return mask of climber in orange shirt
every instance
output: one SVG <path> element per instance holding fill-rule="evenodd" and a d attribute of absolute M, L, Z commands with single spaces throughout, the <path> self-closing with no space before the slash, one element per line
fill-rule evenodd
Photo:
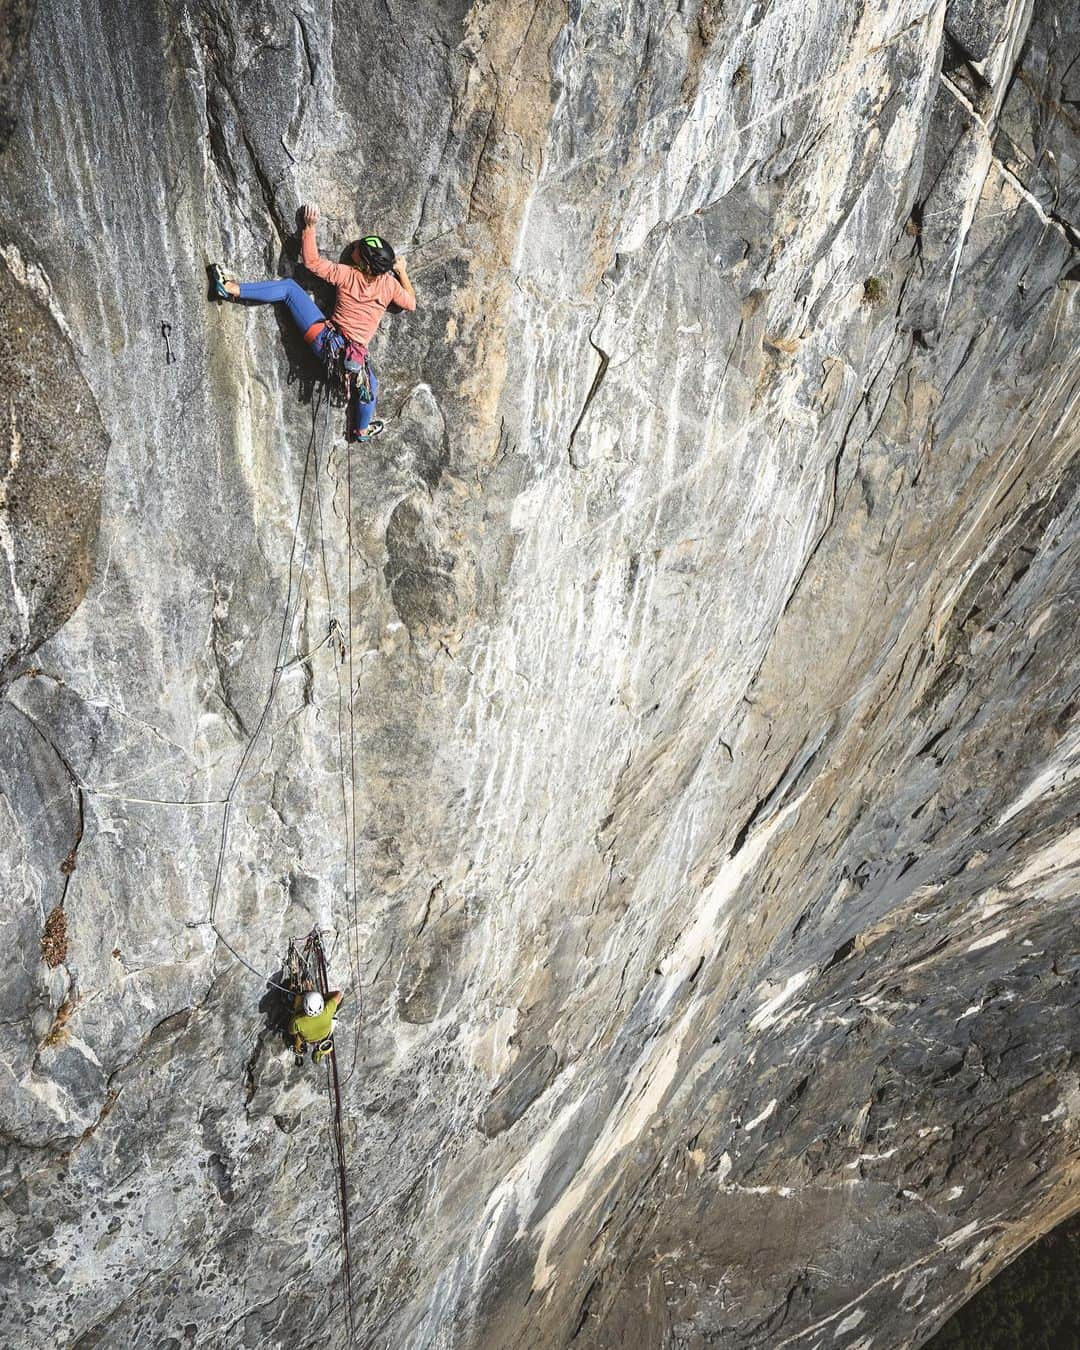
<path fill-rule="evenodd" d="M 319 255 L 316 240 L 318 206 L 303 206 L 304 226 L 301 237 L 301 259 L 307 270 L 337 287 L 336 305 L 328 321 L 308 294 L 292 278 L 243 284 L 216 263 L 210 268 L 214 294 L 219 299 L 238 299 L 260 303 L 282 302 L 306 340 L 319 357 L 341 356 L 355 383 L 347 423 L 349 440 L 369 440 L 383 431 L 383 422 L 373 417 L 378 383 L 366 349 L 390 303 L 410 312 L 416 310 L 416 296 L 403 259 L 397 257 L 392 247 L 378 235 L 368 235 L 351 244 L 348 264 L 332 263 Z"/>

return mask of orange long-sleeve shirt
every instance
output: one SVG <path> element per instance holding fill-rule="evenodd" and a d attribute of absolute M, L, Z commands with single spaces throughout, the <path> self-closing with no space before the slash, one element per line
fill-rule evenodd
<path fill-rule="evenodd" d="M 317 247 L 315 226 L 303 228 L 301 239 L 303 265 L 307 270 L 337 287 L 336 303 L 330 320 L 345 336 L 366 347 L 370 341 L 388 305 L 394 303 L 407 311 L 415 310 L 415 300 L 391 272 L 372 279 L 350 265 L 334 263 L 320 256 Z"/>

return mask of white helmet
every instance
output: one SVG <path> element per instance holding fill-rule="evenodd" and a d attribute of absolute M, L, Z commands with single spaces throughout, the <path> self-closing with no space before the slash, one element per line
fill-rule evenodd
<path fill-rule="evenodd" d="M 324 1008 L 324 1000 L 321 994 L 314 991 L 306 992 L 303 999 L 304 1015 L 311 1017 L 316 1016 L 322 1012 Z"/>

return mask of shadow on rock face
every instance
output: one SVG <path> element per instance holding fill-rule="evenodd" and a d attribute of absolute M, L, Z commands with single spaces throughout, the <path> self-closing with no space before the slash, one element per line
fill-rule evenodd
<path fill-rule="evenodd" d="M 74 350 L 50 311 L 7 263 L 0 266 L 0 380 L 8 395 L 0 436 L 0 546 L 4 556 L 0 572 L 0 686 L 7 681 L 13 666 L 36 648 L 69 618 L 86 593 L 91 574 L 108 440 L 89 387 L 78 366 Z"/>
<path fill-rule="evenodd" d="M 36 7 L 36 0 L 6 0 L 0 22 L 0 152 L 6 146 L 16 126 L 26 61 L 26 51 Z"/>
<path fill-rule="evenodd" d="M 423 1025 L 434 1021 L 457 1003 L 463 988 L 460 953 L 468 932 L 467 920 L 460 909 L 449 909 L 427 927 L 412 948 L 403 964 L 397 1010 L 402 1021 L 415 1025 Z"/>
<path fill-rule="evenodd" d="M 524 1054 L 508 1069 L 492 1092 L 491 1098 L 479 1121 L 479 1127 L 487 1138 L 494 1138 L 514 1125 L 551 1084 L 559 1070 L 559 1057 L 557 1049 L 545 1043 Z"/>
<path fill-rule="evenodd" d="M 463 627 L 476 605 L 476 572 L 474 560 L 467 551 L 454 548 L 449 525 L 426 498 L 415 494 L 401 501 L 391 515 L 386 534 L 387 560 L 385 575 L 397 613 L 413 635 L 439 640 L 451 638 Z"/>

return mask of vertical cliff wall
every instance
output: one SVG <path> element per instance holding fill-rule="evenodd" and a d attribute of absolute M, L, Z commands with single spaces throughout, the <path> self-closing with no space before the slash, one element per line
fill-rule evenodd
<path fill-rule="evenodd" d="M 349 1179 L 356 1345 L 895 1347 L 918 1343 L 1001 1261 L 1077 1204 L 1076 621 L 1080 32 L 1071 6 L 1006 0 L 688 0 L 443 4 L 38 2 L 13 8 L 0 72 L 14 121 L 0 164 L 4 372 L 0 805 L 6 957 L 0 988 L 6 1343 L 32 1346 L 314 1346 L 343 1339 L 338 1221 L 323 1079 L 295 1068 L 273 1030 L 266 984 L 290 936 L 323 926 L 339 979 L 360 985 L 337 1038 Z M 320 202 L 325 251 L 376 228 L 407 253 L 421 307 L 386 320 L 374 347 L 387 433 L 349 453 L 301 342 L 271 310 L 208 304 L 205 265 L 220 257 L 248 278 L 293 272 L 297 203 Z"/>

